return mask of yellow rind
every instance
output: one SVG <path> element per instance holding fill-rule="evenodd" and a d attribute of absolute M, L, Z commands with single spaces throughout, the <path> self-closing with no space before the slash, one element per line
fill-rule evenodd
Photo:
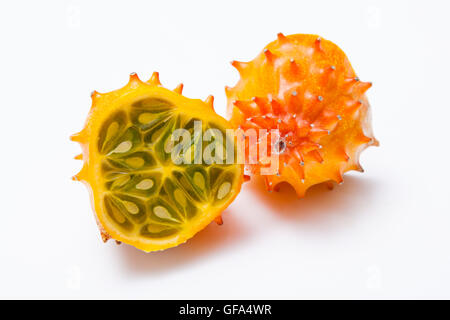
<path fill-rule="evenodd" d="M 166 100 L 173 103 L 179 112 L 184 112 L 193 117 L 208 120 L 212 119 L 223 128 L 230 128 L 229 122 L 214 112 L 212 95 L 205 102 L 199 99 L 190 99 L 181 95 L 183 86 L 179 85 L 173 92 L 161 86 L 159 75 L 156 71 L 147 82 L 141 81 L 135 73 L 131 73 L 129 81 L 123 88 L 107 93 L 99 93 L 95 91 L 91 94 L 92 104 L 85 126 L 80 132 L 71 136 L 72 140 L 80 143 L 83 152 L 82 157 L 84 164 L 82 170 L 74 176 L 74 180 L 81 181 L 87 186 L 90 196 L 92 206 L 104 241 L 112 238 L 118 241 L 129 244 L 145 252 L 156 251 L 176 246 L 185 242 L 207 226 L 211 221 L 219 219 L 223 211 L 234 199 L 238 195 L 241 185 L 244 180 L 243 171 L 243 165 L 238 165 L 236 187 L 230 191 L 230 196 L 226 202 L 217 207 L 211 206 L 207 208 L 207 212 L 202 212 L 191 224 L 184 224 L 185 228 L 173 237 L 158 239 L 143 238 L 126 236 L 113 225 L 106 215 L 102 199 L 102 193 L 104 189 L 103 182 L 99 177 L 101 166 L 101 156 L 97 150 L 96 143 L 102 125 L 114 111 L 129 105 L 138 100 L 152 97 Z"/>

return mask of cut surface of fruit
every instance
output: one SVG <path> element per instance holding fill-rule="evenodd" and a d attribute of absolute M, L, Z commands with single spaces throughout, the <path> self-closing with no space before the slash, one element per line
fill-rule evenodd
<path fill-rule="evenodd" d="M 91 200 L 103 240 L 114 239 L 134 246 L 148 252 L 172 247 L 184 242 L 214 220 L 220 221 L 222 212 L 238 194 L 243 180 L 243 165 L 223 161 L 224 142 L 219 139 L 201 139 L 212 131 L 225 137 L 225 131 L 231 125 L 213 111 L 213 98 L 209 97 L 206 102 L 181 96 L 182 84 L 173 91 L 163 88 L 159 81 L 158 74 L 154 73 L 149 82 L 142 82 L 135 74 L 131 74 L 129 83 L 121 89 L 103 94 L 92 92 L 93 103 L 84 130 L 72 136 L 72 140 L 80 142 L 84 154 L 75 158 L 84 160 L 83 169 L 73 178 L 85 183 L 91 192 Z M 183 140 L 184 144 L 179 144 L 176 135 L 176 131 L 181 131 Z M 206 152 L 208 148 L 214 150 Z"/>
<path fill-rule="evenodd" d="M 298 196 L 302 198 L 309 187 L 318 183 L 334 181 L 340 184 L 343 180 L 343 174 L 350 170 L 362 171 L 359 161 L 360 153 L 369 146 L 378 144 L 372 133 L 370 109 L 365 92 L 371 87 L 371 83 L 360 81 L 345 54 L 337 45 L 316 35 L 299 34 L 286 36 L 280 33 L 278 39 L 268 44 L 256 58 L 249 62 L 232 61 L 232 65 L 239 71 L 240 79 L 234 88 L 226 87 L 228 102 L 228 111 L 232 124 L 245 130 L 252 129 L 278 129 L 280 137 L 274 146 L 268 138 L 267 150 L 275 150 L 279 156 L 279 171 L 275 174 L 265 175 L 266 186 L 269 191 L 276 190 L 281 182 L 286 182 L 294 187 Z M 258 174 L 266 164 L 260 162 L 247 165 L 251 173 Z"/>

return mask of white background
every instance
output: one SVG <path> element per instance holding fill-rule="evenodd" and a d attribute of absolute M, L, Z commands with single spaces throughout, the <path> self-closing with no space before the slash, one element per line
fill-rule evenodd
<path fill-rule="evenodd" d="M 0 8 L 1 167 L 0 272 L 0 298 L 393 298 L 450 298 L 450 240 L 449 65 L 450 49 L 449 34 L 449 1 L 101 1 L 2 1 Z M 330 191 L 321 186 L 311 189 L 305 199 L 297 200 L 292 190 L 285 188 L 278 194 L 266 194 L 260 181 L 249 182 L 226 212 L 223 227 L 212 224 L 186 244 L 162 252 L 146 254 L 126 245 L 102 244 L 96 227 L 85 187 L 69 179 L 81 168 L 81 162 L 72 159 L 80 150 L 78 145 L 69 141 L 69 135 L 80 130 L 90 107 L 89 93 L 93 90 L 105 92 L 125 86 L 130 72 L 135 72 L 146 81 L 153 71 L 159 71 L 163 84 L 171 89 L 183 80 L 187 97 L 204 98 L 213 93 L 218 112 L 225 116 L 225 85 L 235 85 L 239 75 L 228 63 L 232 60 L 250 61 L 280 31 L 284 33 L 315 33 L 338 44 L 347 54 L 360 79 L 375 83 L 368 93 L 373 109 L 374 131 L 382 146 L 366 150 L 361 158 L 366 173 L 346 175 L 344 184 Z"/>

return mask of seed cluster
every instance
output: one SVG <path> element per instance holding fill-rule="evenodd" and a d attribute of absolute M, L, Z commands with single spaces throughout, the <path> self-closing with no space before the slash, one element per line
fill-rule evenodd
<path fill-rule="evenodd" d="M 161 238 L 174 235 L 185 227 L 186 223 L 190 222 L 212 206 L 219 206 L 232 195 L 232 188 L 236 181 L 235 166 L 205 162 L 198 164 L 175 164 L 170 157 L 175 145 L 170 136 L 177 128 L 183 128 L 193 133 L 195 119 L 179 111 L 177 107 L 166 101 L 149 97 L 134 103 L 113 114 L 102 126 L 98 142 L 98 150 L 103 155 L 102 172 L 105 183 L 105 191 L 103 197 L 104 208 L 111 219 L 122 231 L 130 235 L 137 235 L 152 238 Z M 225 137 L 225 130 L 219 126 L 212 123 L 202 125 L 202 133 L 209 128 L 219 129 Z M 191 134 L 192 138 L 191 146 L 195 146 L 195 136 Z M 190 148 L 189 152 L 195 153 L 195 148 Z M 203 143 L 202 150 L 208 144 Z"/>

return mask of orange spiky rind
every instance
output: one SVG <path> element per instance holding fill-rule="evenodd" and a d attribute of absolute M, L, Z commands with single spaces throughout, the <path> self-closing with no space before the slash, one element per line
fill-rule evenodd
<path fill-rule="evenodd" d="M 239 71 L 241 78 L 234 87 L 225 87 L 228 103 L 227 111 L 233 125 L 244 130 L 254 128 L 270 129 L 279 128 L 282 137 L 286 143 L 285 151 L 280 156 L 280 164 L 287 162 L 286 168 L 282 164 L 278 174 L 265 177 L 266 186 L 269 191 L 275 190 L 277 185 L 282 182 L 287 182 L 294 187 L 299 197 L 302 197 L 310 186 L 327 181 L 342 183 L 344 173 L 350 170 L 362 171 L 358 158 L 362 151 L 369 146 L 375 146 L 379 143 L 373 136 L 370 120 L 370 107 L 365 93 L 373 84 L 360 81 L 343 51 L 333 43 L 316 35 L 299 34 L 286 36 L 280 33 L 275 41 L 268 44 L 254 60 L 248 62 L 232 63 Z M 259 174 L 262 164 L 248 164 L 248 170 L 254 174 Z M 244 64 L 245 72 L 241 71 Z"/>
<path fill-rule="evenodd" d="M 234 199 L 240 191 L 240 187 L 244 179 L 243 172 L 243 165 L 236 165 L 236 175 L 235 184 L 228 197 L 218 204 L 210 205 L 201 216 L 195 218 L 195 224 L 189 225 L 172 238 L 150 239 L 144 239 L 125 234 L 113 224 L 105 211 L 103 199 L 108 190 L 104 189 L 106 184 L 101 172 L 104 162 L 105 155 L 98 151 L 98 142 L 102 128 L 111 116 L 123 111 L 131 112 L 133 103 L 149 98 L 167 102 L 176 107 L 176 114 L 186 114 L 190 117 L 204 120 L 211 125 L 212 122 L 221 128 L 230 128 L 230 122 L 216 114 L 213 107 L 213 97 L 209 96 L 204 103 L 201 99 L 189 99 L 181 95 L 183 84 L 179 85 L 172 91 L 162 87 L 158 73 L 154 72 L 149 80 L 145 82 L 141 81 L 136 73 L 131 73 L 127 85 L 117 90 L 101 94 L 95 91 L 91 94 L 92 104 L 88 117 L 83 130 L 71 136 L 71 140 L 77 142 L 81 145 L 83 152 L 74 158 L 84 161 L 82 169 L 71 179 L 83 182 L 90 191 L 92 205 L 103 242 L 112 239 L 129 244 L 146 252 L 166 249 L 185 242 L 215 219 L 220 216 L 222 212 Z"/>

